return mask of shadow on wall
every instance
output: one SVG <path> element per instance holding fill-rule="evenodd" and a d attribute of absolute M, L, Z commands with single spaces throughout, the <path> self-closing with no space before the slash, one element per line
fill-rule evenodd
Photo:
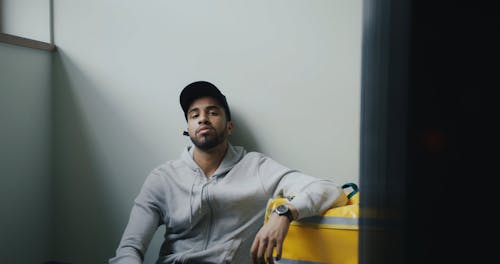
<path fill-rule="evenodd" d="M 50 140 L 51 136 L 50 117 L 51 100 L 49 96 L 51 87 L 50 78 L 50 68 L 51 56 L 49 52 L 0 42 L 0 207 L 2 211 L 0 221 L 0 263 L 38 263 L 50 257 L 51 227 L 52 208 L 51 203 L 51 170 L 50 166 L 51 152 Z M 28 251 L 29 255 L 21 253 Z"/>
<path fill-rule="evenodd" d="M 121 187 L 110 186 L 108 177 L 99 142 L 96 138 L 96 126 L 112 126 L 121 134 L 126 133 L 127 130 L 113 111 L 96 90 L 95 86 L 63 52 L 59 50 L 53 54 L 52 66 L 53 72 L 52 78 L 53 86 L 52 90 L 53 106 L 52 110 L 53 146 L 53 203 L 55 210 L 53 231 L 54 247 L 51 255 L 54 260 L 76 263 L 103 263 L 113 254 L 122 231 L 122 227 L 116 219 L 124 216 L 117 216 L 113 204 L 112 189 Z M 97 121 L 93 120 L 96 115 L 102 115 Z M 122 135 L 117 135 L 117 140 L 121 140 Z"/>
<path fill-rule="evenodd" d="M 238 111 L 231 108 L 232 122 L 233 120 L 234 126 L 233 133 L 230 138 L 231 145 L 239 146 L 243 146 L 248 152 L 255 151 L 261 151 L 255 138 L 253 133 L 253 129 L 248 126 L 243 117 Z"/>

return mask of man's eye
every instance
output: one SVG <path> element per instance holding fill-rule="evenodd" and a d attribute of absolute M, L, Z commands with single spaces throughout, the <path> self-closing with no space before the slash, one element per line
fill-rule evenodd
<path fill-rule="evenodd" d="M 200 115 L 198 114 L 195 114 L 191 115 L 191 118 L 196 118 Z"/>
<path fill-rule="evenodd" d="M 219 115 L 219 113 L 214 111 L 211 111 L 210 114 L 215 116 Z"/>

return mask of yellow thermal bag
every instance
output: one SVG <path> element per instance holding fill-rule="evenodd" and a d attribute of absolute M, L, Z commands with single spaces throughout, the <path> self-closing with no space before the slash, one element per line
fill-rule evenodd
<path fill-rule="evenodd" d="M 359 193 L 357 185 L 353 183 L 346 183 L 342 187 L 346 193 L 349 200 L 345 206 L 331 208 L 322 214 L 297 220 L 292 222 L 284 242 L 282 252 L 282 259 L 276 263 L 291 264 L 317 264 L 321 263 L 336 264 L 358 264 L 358 229 L 359 207 Z M 277 206 L 287 202 L 294 197 L 289 198 L 277 197 L 268 201 L 265 218 L 266 223 L 271 213 Z M 353 191 L 346 192 L 350 187 Z"/>

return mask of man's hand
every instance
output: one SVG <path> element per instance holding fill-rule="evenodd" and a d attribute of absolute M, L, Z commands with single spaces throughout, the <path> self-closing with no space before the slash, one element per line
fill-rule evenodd
<path fill-rule="evenodd" d="M 276 260 L 281 260 L 282 246 L 290 225 L 290 220 L 285 216 L 281 216 L 275 213 L 272 213 L 268 220 L 258 232 L 252 245 L 250 253 L 254 264 L 261 264 L 265 263 L 272 264 L 274 263 L 273 255 L 273 249 L 276 248 Z M 292 206 L 289 207 L 295 220 L 297 216 L 297 210 Z"/>

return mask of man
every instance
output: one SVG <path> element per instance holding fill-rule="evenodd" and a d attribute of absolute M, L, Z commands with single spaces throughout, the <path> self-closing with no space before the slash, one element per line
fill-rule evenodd
<path fill-rule="evenodd" d="M 142 263 L 145 252 L 154 233 L 160 225 L 166 225 L 166 230 L 157 263 L 232 263 L 236 264 L 274 262 L 272 254 L 274 248 L 277 254 L 276 259 L 280 260 L 283 243 L 291 221 L 321 213 L 331 207 L 344 205 L 348 199 L 340 187 L 331 181 L 315 178 L 287 168 L 261 153 L 253 152 L 247 153 L 243 147 L 231 145 L 228 139 L 233 130 L 230 109 L 224 95 L 212 84 L 203 80 L 187 85 L 180 94 L 180 103 L 187 121 L 187 133 L 194 145 L 187 147 L 179 159 L 169 161 L 153 170 L 147 178 L 133 206 L 129 221 L 115 255 L 109 263 Z M 270 216 L 269 220 L 263 224 L 267 200 L 279 196 L 294 196 L 291 201 Z"/>

